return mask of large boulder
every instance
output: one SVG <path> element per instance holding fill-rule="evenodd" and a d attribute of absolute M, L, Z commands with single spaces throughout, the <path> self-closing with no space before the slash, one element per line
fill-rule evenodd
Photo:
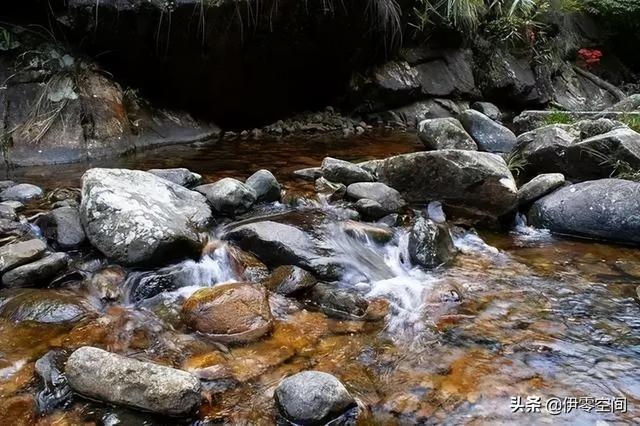
<path fill-rule="evenodd" d="M 27 241 L 15 243 L 3 246 L 0 249 L 0 273 L 4 273 L 12 269 L 38 259 L 42 257 L 46 249 L 46 244 L 38 239 L 32 239 Z"/>
<path fill-rule="evenodd" d="M 86 172 L 82 179 L 82 201 L 80 211 L 83 226 L 90 242 L 108 258 L 127 264 L 150 263 L 199 253 L 203 241 L 201 233 L 212 217 L 211 209 L 202 195 L 146 172 L 122 169 L 105 169 L 95 168 Z"/>
<path fill-rule="evenodd" d="M 164 415 L 185 415 L 194 411 L 199 405 L 201 400 L 199 380 L 189 373 L 172 368 L 148 362 L 143 362 L 93 347 L 84 346 L 72 353 L 66 363 L 65 374 L 72 389 L 82 395 L 98 400 Z"/>
<path fill-rule="evenodd" d="M 409 234 L 408 249 L 411 261 L 415 264 L 428 268 L 433 268 L 449 262 L 455 257 L 456 251 L 451 235 L 447 227 L 443 225 L 422 217 L 418 217 L 415 221 Z"/>
<path fill-rule="evenodd" d="M 70 324 L 82 320 L 91 310 L 90 304 L 85 300 L 81 299 L 76 293 L 66 290 L 40 289 L 4 289 L 0 295 L 0 318 L 16 323 L 27 322 L 38 324 Z"/>
<path fill-rule="evenodd" d="M 451 118 L 435 118 L 421 121 L 418 126 L 418 135 L 425 147 L 430 150 L 449 149 L 458 149 L 477 150 L 478 148 L 475 141 L 471 137 L 465 130 L 457 119 Z"/>
<path fill-rule="evenodd" d="M 483 151 L 501 153 L 507 153 L 511 152 L 516 144 L 516 136 L 512 131 L 493 120 L 476 110 L 468 110 L 459 115 L 459 120 L 464 128 L 477 144 L 479 150 Z"/>
<path fill-rule="evenodd" d="M 604 179 L 593 181 L 588 181 L 564 187 L 540 199 L 534 203 L 528 213 L 529 223 L 534 226 L 548 229 L 555 233 L 560 234 L 638 244 L 640 243 L 640 217 L 638 213 L 640 206 L 640 183 L 617 179 Z"/>
<path fill-rule="evenodd" d="M 217 212 L 231 216 L 244 213 L 250 209 L 257 199 L 257 195 L 254 189 L 238 180 L 231 178 L 224 178 L 214 183 L 199 186 L 193 189 L 204 195 Z"/>
<path fill-rule="evenodd" d="M 542 173 L 563 173 L 570 181 L 581 181 L 608 177 L 617 172 L 631 171 L 640 168 L 640 134 L 627 127 L 616 127 L 610 130 L 610 126 L 601 127 L 600 122 L 581 122 L 570 126 L 566 125 L 550 125 L 519 135 L 516 151 L 522 158 L 524 165 L 523 178 L 529 178 Z"/>
<path fill-rule="evenodd" d="M 326 424 L 356 406 L 356 402 L 341 382 L 333 376 L 327 373 L 316 371 L 305 371 L 284 379 L 276 389 L 274 396 L 280 412 L 286 419 L 295 424 L 308 425 L 321 425 Z"/>
<path fill-rule="evenodd" d="M 256 172 L 245 181 L 245 184 L 254 190 L 257 197 L 257 201 L 264 202 L 268 202 L 279 201 L 281 197 L 281 187 L 274 175 L 268 170 L 263 169 Z"/>
<path fill-rule="evenodd" d="M 461 150 L 442 150 L 405 154 L 388 158 L 378 166 L 379 180 L 400 192 L 409 203 L 426 204 L 431 201 L 441 201 L 445 206 L 471 217 L 496 218 L 509 212 L 515 208 L 517 191 L 515 181 L 504 160 L 500 155 L 482 152 Z"/>
<path fill-rule="evenodd" d="M 375 177 L 373 174 L 359 166 L 350 162 L 329 157 L 327 157 L 323 160 L 321 168 L 324 178 L 330 181 L 347 185 L 358 182 L 371 182 L 375 181 Z"/>
<path fill-rule="evenodd" d="M 273 320 L 266 292 L 262 286 L 243 283 L 221 284 L 212 287 L 199 290 L 190 297 L 182 306 L 182 315 L 187 325 L 193 329 L 206 334 L 215 339 L 227 343 L 242 343 L 258 339 L 270 331 L 273 325 Z"/>
<path fill-rule="evenodd" d="M 35 261 L 18 267 L 7 272 L 2 277 L 2 284 L 8 287 L 20 287 L 35 286 L 47 283 L 67 267 L 69 260 L 69 256 L 64 253 L 53 253 L 43 258 Z"/>

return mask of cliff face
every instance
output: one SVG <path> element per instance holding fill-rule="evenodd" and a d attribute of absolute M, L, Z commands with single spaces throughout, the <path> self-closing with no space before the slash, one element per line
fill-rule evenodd
<path fill-rule="evenodd" d="M 385 12 L 376 9 L 376 5 L 393 3 L 364 0 L 346 2 L 282 0 L 248 1 L 224 0 L 129 1 L 125 0 L 57 0 L 52 2 L 54 19 L 69 39 L 93 55 L 120 80 L 183 107 L 199 111 L 223 125 L 246 127 L 276 120 L 300 108 L 323 107 L 344 89 L 353 70 L 376 62 L 392 54 L 399 41 L 398 31 L 401 23 L 385 17 Z"/>

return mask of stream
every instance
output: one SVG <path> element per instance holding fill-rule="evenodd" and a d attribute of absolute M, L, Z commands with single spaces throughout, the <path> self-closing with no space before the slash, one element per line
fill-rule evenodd
<path fill-rule="evenodd" d="M 309 199 L 293 209 L 278 202 L 261 212 L 272 220 L 305 228 L 349 265 L 339 285 L 385 308 L 386 316 L 381 321 L 354 321 L 333 319 L 294 300 L 272 293 L 269 303 L 276 320 L 273 333 L 245 346 L 225 346 L 188 331 L 179 319 L 179 305 L 199 288 L 243 280 L 229 243 L 214 243 L 200 258 L 165 267 L 187 275 L 190 284 L 140 302 L 135 296 L 136 282 L 152 271 L 130 270 L 121 303 L 103 303 L 95 292 L 82 287 L 72 276 L 59 285 L 68 310 L 75 302 L 92 306 L 91 313 L 70 324 L 15 321 L 20 309 L 9 310 L 0 305 L 0 396 L 36 395 L 37 410 L 27 397 L 12 404 L 4 418 L 15 418 L 14 424 L 166 424 L 168 420 L 75 397 L 69 401 L 59 397 L 65 389 L 43 387 L 34 372 L 37 360 L 49 351 L 91 345 L 166 365 L 197 372 L 206 379 L 205 398 L 197 416 L 183 424 L 274 424 L 277 418 L 272 393 L 282 378 L 307 369 L 329 372 L 341 380 L 362 408 L 356 424 L 640 424 L 640 320 L 636 290 L 640 282 L 640 250 L 631 247 L 555 237 L 545 231 L 530 228 L 521 216 L 506 232 L 453 228 L 454 244 L 460 253 L 451 264 L 428 271 L 411 264 L 407 252 L 408 230 L 396 226 L 389 242 L 383 245 L 364 235 L 346 235 L 343 212 L 317 198 L 312 183 L 295 178 L 293 170 L 318 165 L 326 155 L 354 161 L 379 158 L 420 150 L 420 143 L 412 134 L 382 132 L 345 139 L 317 138 L 304 141 L 293 138 L 278 141 L 228 140 L 167 147 L 118 158 L 79 164 L 13 169 L 6 178 L 36 184 L 48 189 L 79 186 L 82 173 L 92 166 L 140 169 L 184 167 L 203 175 L 203 182 L 213 182 L 222 177 L 245 178 L 262 167 L 273 172 L 289 196 Z M 545 404 L 554 399 L 577 401 L 573 408 L 565 401 L 561 412 L 550 412 Z M 216 242 L 220 229 L 210 229 L 210 241 Z M 599 405 L 616 399 L 617 409 Z M 428 215 L 428 206 L 414 206 Z M 535 409 L 538 396 L 542 409 Z M 82 262 L 97 261 L 88 256 Z"/>

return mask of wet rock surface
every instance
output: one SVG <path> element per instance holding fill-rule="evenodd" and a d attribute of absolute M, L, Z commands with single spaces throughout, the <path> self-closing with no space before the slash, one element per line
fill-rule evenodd
<path fill-rule="evenodd" d="M 82 395 L 110 403 L 123 405 L 138 409 L 166 415 L 184 415 L 193 411 L 200 402 L 200 383 L 196 378 L 187 372 L 147 362 L 143 362 L 93 347 L 82 347 L 71 354 L 66 364 L 65 374 L 72 389 Z"/>
<path fill-rule="evenodd" d="M 640 188 L 640 183 L 617 179 L 604 179 L 580 183 L 562 188 L 536 201 L 529 211 L 528 215 L 530 223 L 535 226 L 549 229 L 554 233 L 623 242 L 634 243 L 640 243 L 640 221 L 636 212 L 639 206 L 640 200 L 637 195 Z"/>
<path fill-rule="evenodd" d="M 347 185 L 358 182 L 371 182 L 375 181 L 375 177 L 371 173 L 355 164 L 350 162 L 329 157 L 326 157 L 322 163 L 321 170 L 324 178 L 330 181 Z"/>
<path fill-rule="evenodd" d="M 520 205 L 525 205 L 534 201 L 551 192 L 564 184 L 565 180 L 564 176 L 560 173 L 552 173 L 548 174 L 543 174 L 539 175 L 518 189 L 518 201 Z"/>
<path fill-rule="evenodd" d="M 5 273 L 2 277 L 2 284 L 8 287 L 20 287 L 45 285 L 49 283 L 56 275 L 65 270 L 69 262 L 69 258 L 67 254 L 63 253 L 53 253 L 35 261 L 15 268 Z"/>
<path fill-rule="evenodd" d="M 480 112 L 475 110 L 467 110 L 460 115 L 459 119 L 463 127 L 473 139 L 477 145 L 479 150 L 488 152 L 499 153 L 507 153 L 511 152 L 516 144 L 516 136 L 512 131 L 496 122 Z"/>
<path fill-rule="evenodd" d="M 26 202 L 42 198 L 44 194 L 43 190 L 39 187 L 31 184 L 23 183 L 11 186 L 0 193 L 0 199 L 3 201 L 13 201 Z"/>
<path fill-rule="evenodd" d="M 438 118 L 421 121 L 418 126 L 419 131 L 418 136 L 428 150 L 451 149 L 458 149 L 477 150 L 478 148 L 475 142 L 457 119 L 451 118 Z"/>
<path fill-rule="evenodd" d="M 242 343 L 258 339 L 270 331 L 273 325 L 273 321 L 265 289 L 261 286 L 249 284 L 220 284 L 210 288 L 197 291 L 185 302 L 182 308 L 182 314 L 188 326 L 217 340 L 227 343 Z"/>
<path fill-rule="evenodd" d="M 89 304 L 71 291 L 44 289 L 12 289 L 3 291 L 0 295 L 0 317 L 17 323 L 30 322 L 43 325 L 68 324 L 82 320 L 91 310 Z"/>
<path fill-rule="evenodd" d="M 189 170 L 185 168 L 171 168 L 169 169 L 151 169 L 147 171 L 147 172 L 168 180 L 178 185 L 183 186 L 189 188 L 197 185 L 202 181 L 202 176 Z"/>
<path fill-rule="evenodd" d="M 296 266 L 287 265 L 277 267 L 273 270 L 268 278 L 261 283 L 269 290 L 287 296 L 293 295 L 309 289 L 317 284 L 317 280 L 312 274 L 305 270 Z"/>
<path fill-rule="evenodd" d="M 433 268 L 449 262 L 455 257 L 456 250 L 448 228 L 429 219 L 418 217 L 415 221 L 411 229 L 409 237 L 408 246 L 409 254 L 412 261 L 427 268 Z"/>
<path fill-rule="evenodd" d="M 6 245 L 0 248 L 0 272 L 3 273 L 17 267 L 38 259 L 43 255 L 46 249 L 46 244 L 38 239 L 33 239 L 27 241 Z"/>
<path fill-rule="evenodd" d="M 279 201 L 281 197 L 281 187 L 274 175 L 270 171 L 262 169 L 251 175 L 244 183 L 255 191 L 257 197 L 257 201 L 262 202 L 270 202 Z"/>
<path fill-rule="evenodd" d="M 153 262 L 168 256 L 187 256 L 197 251 L 201 245 L 201 236 L 197 233 L 203 229 L 211 218 L 211 210 L 202 195 L 145 172 L 122 169 L 91 169 L 84 174 L 82 181 L 82 202 L 80 210 L 81 219 L 89 241 L 107 257 L 128 264 Z"/>
<path fill-rule="evenodd" d="M 79 211 L 77 207 L 61 207 L 51 211 L 46 220 L 42 221 L 40 226 L 44 229 L 44 233 L 47 238 L 55 242 L 57 247 L 62 250 L 74 249 L 79 247 L 86 241 L 86 236 L 83 228 L 81 222 Z"/>
<path fill-rule="evenodd" d="M 313 425 L 324 424 L 338 417 L 349 409 L 355 407 L 355 401 L 340 381 L 330 374 L 317 371 L 305 371 L 284 379 L 276 389 L 275 398 L 278 406 L 284 417 L 294 423 Z"/>
<path fill-rule="evenodd" d="M 257 199 L 257 194 L 255 190 L 249 186 L 233 178 L 223 178 L 215 183 L 199 186 L 193 189 L 204 195 L 216 211 L 222 214 L 231 215 L 231 216 L 244 213 L 250 209 Z"/>
<path fill-rule="evenodd" d="M 358 183 L 353 183 L 346 188 L 346 194 L 348 198 L 357 201 L 364 199 L 371 200 L 379 204 L 386 213 L 381 216 L 396 212 L 405 206 L 406 202 L 402 198 L 401 194 L 396 190 L 380 182 L 362 182 Z"/>

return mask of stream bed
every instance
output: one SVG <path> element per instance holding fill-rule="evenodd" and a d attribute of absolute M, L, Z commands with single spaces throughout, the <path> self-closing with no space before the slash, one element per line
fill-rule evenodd
<path fill-rule="evenodd" d="M 329 372 L 341 380 L 357 401 L 361 411 L 355 423 L 364 425 L 411 424 L 640 424 L 640 319 L 637 289 L 640 284 L 640 252 L 637 248 L 588 241 L 557 238 L 544 231 L 532 229 L 520 218 L 505 232 L 455 228 L 453 233 L 458 255 L 452 263 L 427 272 L 409 263 L 406 256 L 407 230 L 396 226 L 391 239 L 384 245 L 365 236 L 350 238 L 345 234 L 343 212 L 317 199 L 312 183 L 294 178 L 293 170 L 316 166 L 327 156 L 355 160 L 374 159 L 419 150 L 419 141 L 411 134 L 386 133 L 341 139 L 263 141 L 233 140 L 167 147 L 117 159 L 81 164 L 13 169 L 6 178 L 36 184 L 45 188 L 78 187 L 82 173 L 92 166 L 140 169 L 184 167 L 201 174 L 205 183 L 224 177 L 245 178 L 262 167 L 271 171 L 289 194 L 309 199 L 294 210 L 278 205 L 264 211 L 273 220 L 307 229 L 352 265 L 341 282 L 345 288 L 381 306 L 386 315 L 379 321 L 354 321 L 331 318 L 292 299 L 272 294 L 269 302 L 276 321 L 271 334 L 245 346 L 221 345 L 186 329 L 178 316 L 181 302 L 200 288 L 243 280 L 228 243 L 217 243 L 198 259 L 170 266 L 188 274 L 191 284 L 138 303 L 128 287 L 121 302 L 106 304 L 71 278 L 52 291 L 61 302 L 46 309 L 70 310 L 77 305 L 91 305 L 91 313 L 69 323 L 17 321 L 21 308 L 0 308 L 0 406 L 13 424 L 104 424 L 108 425 L 153 424 L 273 424 L 278 420 L 272 393 L 282 378 L 309 369 Z M 197 372 L 206 384 L 202 407 L 194 418 L 171 420 L 79 398 L 64 398 L 64 389 L 43 386 L 35 373 L 37 360 L 51 350 L 65 351 L 84 345 L 96 346 L 134 357 Z M 23 289 L 22 301 L 39 302 Z M 150 271 L 126 270 L 130 277 Z M 217 229 L 211 229 L 211 241 L 216 241 Z M 562 403 L 562 409 L 553 410 L 556 399 Z M 366 283 L 352 277 L 364 274 Z"/>

